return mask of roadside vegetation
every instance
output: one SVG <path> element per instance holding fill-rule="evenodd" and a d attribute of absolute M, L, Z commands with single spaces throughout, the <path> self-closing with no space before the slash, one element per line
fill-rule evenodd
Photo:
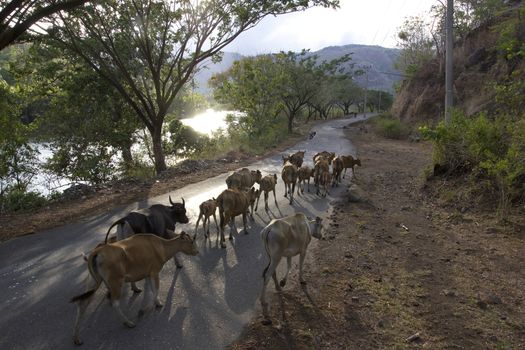
<path fill-rule="evenodd" d="M 445 9 L 440 5 L 434 6 L 432 23 L 425 23 L 419 18 L 412 18 L 406 21 L 399 34 L 403 51 L 398 65 L 408 77 L 398 92 L 405 98 L 424 100 L 429 108 L 425 109 L 423 105 L 417 109 L 418 116 L 410 122 L 421 126 L 420 134 L 434 143 L 433 165 L 433 175 L 462 189 L 449 199 L 456 203 L 461 195 L 464 201 L 487 204 L 491 202 L 500 215 L 501 219 L 505 219 L 510 209 L 523 202 L 525 195 L 525 119 L 523 94 L 525 90 L 525 47 L 523 40 L 525 29 L 523 18 L 525 11 L 521 1 L 512 1 L 505 4 L 499 1 L 455 1 L 454 26 L 458 56 L 455 60 L 463 63 L 464 67 L 459 67 L 455 74 L 462 76 L 464 86 L 456 92 L 456 106 L 450 126 L 436 120 L 430 97 L 409 95 L 408 89 L 426 74 L 430 65 L 440 69 L 424 79 L 431 84 L 441 78 L 444 66 L 444 39 L 443 32 Z M 470 77 L 480 84 L 475 87 L 466 85 L 464 81 Z M 388 126 L 383 122 L 382 131 L 395 129 L 392 123 Z M 476 40 L 477 32 L 484 33 Z M 397 115 L 400 119 L 409 117 Z"/>

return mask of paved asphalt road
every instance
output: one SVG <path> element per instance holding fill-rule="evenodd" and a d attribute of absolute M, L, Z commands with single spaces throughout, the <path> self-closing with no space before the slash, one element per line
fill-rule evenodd
<path fill-rule="evenodd" d="M 104 296 L 103 288 L 98 292 L 89 309 L 81 330 L 85 349 L 222 349 L 236 339 L 248 321 L 261 312 L 258 299 L 262 282 L 261 274 L 268 261 L 258 233 L 274 217 L 280 217 L 300 210 L 310 216 L 326 216 L 330 208 L 330 201 L 344 193 L 346 186 L 342 185 L 332 190 L 327 198 L 318 198 L 313 192 L 297 197 L 292 207 L 284 197 L 284 188 L 280 175 L 282 162 L 280 154 L 251 165 L 250 169 L 260 169 L 264 174 L 278 173 L 277 197 L 280 209 L 275 208 L 272 193 L 269 198 L 270 214 L 265 214 L 263 197 L 254 223 L 249 221 L 249 235 L 237 234 L 233 242 L 227 240 L 227 249 L 220 249 L 215 244 L 215 231 L 212 220 L 212 244 L 204 243 L 201 228 L 198 241 L 200 255 L 195 257 L 181 256 L 185 268 L 178 270 L 170 260 L 162 270 L 159 297 L 165 305 L 162 309 L 150 313 L 140 320 L 135 329 L 128 329 L 121 324 Z M 88 250 L 103 239 L 109 225 L 129 211 L 156 203 L 168 203 L 167 194 L 124 207 L 68 225 L 11 240 L 0 245 L 0 291 L 2 299 L 0 306 L 0 349 L 73 349 L 72 328 L 75 318 L 76 306 L 67 302 L 71 297 L 84 291 L 84 281 L 88 271 L 80 253 Z M 283 153 L 306 149 L 305 163 L 312 166 L 312 156 L 319 151 L 325 150 L 342 154 L 355 154 L 355 150 L 349 141 L 344 138 L 342 127 L 361 118 L 328 121 L 313 129 L 318 133 L 312 140 L 305 140 Z M 225 187 L 226 173 L 169 193 L 175 199 L 185 198 L 190 224 L 176 227 L 178 232 L 181 228 L 192 233 L 197 217 L 199 203 L 219 194 Z M 131 297 L 124 309 L 135 321 L 142 297 Z M 295 257 L 291 278 L 296 278 L 297 261 Z M 237 218 L 238 231 L 242 230 L 242 220 Z M 274 293 L 273 283 L 269 283 L 268 293 Z M 286 262 L 282 261 L 281 272 Z"/>

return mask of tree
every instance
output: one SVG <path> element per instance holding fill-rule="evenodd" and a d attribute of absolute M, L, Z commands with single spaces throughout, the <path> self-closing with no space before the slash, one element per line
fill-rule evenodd
<path fill-rule="evenodd" d="M 243 32 L 254 26 L 267 15 L 277 15 L 305 9 L 312 6 L 337 7 L 339 0 L 306 0 L 256 1 L 234 0 L 227 1 L 215 0 L 202 1 L 145 0 L 105 0 L 93 5 L 89 4 L 70 13 L 61 15 L 59 20 L 53 21 L 49 36 L 84 59 L 96 72 L 106 79 L 118 91 L 139 117 L 151 134 L 156 172 L 167 169 L 162 146 L 162 133 L 163 123 L 170 106 L 185 84 L 191 79 L 201 63 L 208 58 L 214 57 L 227 45 Z"/>
<path fill-rule="evenodd" d="M 350 78 L 344 79 L 338 79 L 335 83 L 334 89 L 335 99 L 335 104 L 343 111 L 344 115 L 348 115 L 350 112 L 350 108 L 360 100 L 363 93 L 362 89 L 356 84 L 354 80 Z"/>
<path fill-rule="evenodd" d="M 29 124 L 36 118 L 39 133 L 34 133 L 36 141 L 50 142 L 55 154 L 51 160 L 48 168 L 58 175 L 77 181 L 102 182 L 115 175 L 114 158 L 119 150 L 123 161 L 124 169 L 129 169 L 133 164 L 131 148 L 135 141 L 134 134 L 140 127 L 140 122 L 133 111 L 122 100 L 121 96 L 104 80 L 82 61 L 65 53 L 60 49 L 41 43 L 35 43 L 30 48 L 13 67 L 20 90 L 24 93 L 27 106 L 24 118 Z M 108 170 L 98 172 L 93 169 L 100 167 Z"/>
<path fill-rule="evenodd" d="M 71 10 L 88 2 L 90 0 L 67 0 L 63 1 L 41 0 L 35 0 L 31 1 L 27 0 L 0 0 L 0 50 L 1 50 L 21 39 L 31 27 L 43 19 L 59 12 Z"/>
<path fill-rule="evenodd" d="M 414 74 L 423 64 L 427 62 L 433 57 L 435 52 L 432 40 L 428 27 L 421 17 L 413 16 L 408 18 L 407 18 L 399 30 L 398 35 L 398 45 L 402 50 L 402 51 L 396 64 L 396 68 L 408 75 Z"/>
<path fill-rule="evenodd" d="M 245 113 L 239 119 L 239 128 L 250 136 L 257 136 L 266 130 L 268 126 L 275 122 L 278 116 L 284 110 L 280 98 L 280 90 L 284 83 L 283 69 L 276 63 L 273 55 L 261 55 L 253 57 L 247 57 L 235 62 L 227 71 L 214 75 L 210 81 L 210 85 L 213 89 L 216 101 L 225 104 L 229 108 Z"/>

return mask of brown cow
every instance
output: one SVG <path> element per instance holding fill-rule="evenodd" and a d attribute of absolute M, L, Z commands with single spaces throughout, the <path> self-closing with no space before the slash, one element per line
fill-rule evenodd
<path fill-rule="evenodd" d="M 343 162 L 340 156 L 333 158 L 332 165 L 332 177 L 333 175 L 332 187 L 337 186 L 338 186 L 341 181 L 341 175 L 343 168 Z"/>
<path fill-rule="evenodd" d="M 284 197 L 288 197 L 288 193 L 290 195 L 289 199 L 289 203 L 292 204 L 293 202 L 293 196 L 297 180 L 298 170 L 296 166 L 289 161 L 285 161 L 283 167 L 281 175 L 285 186 L 285 193 Z"/>
<path fill-rule="evenodd" d="M 361 162 L 360 159 L 354 159 L 353 156 L 349 155 L 347 156 L 341 156 L 343 163 L 344 173 L 343 178 L 345 177 L 347 168 L 351 168 L 353 176 L 355 177 L 355 173 L 354 166 L 356 165 L 361 166 Z"/>
<path fill-rule="evenodd" d="M 335 153 L 333 152 L 322 151 L 313 156 L 313 162 L 314 164 L 319 160 L 322 158 L 328 161 L 329 165 L 335 157 Z"/>
<path fill-rule="evenodd" d="M 321 197 L 326 197 L 327 194 L 329 194 L 329 190 L 331 178 L 329 171 L 322 171 L 319 178 L 318 195 L 319 193 Z M 319 188 L 321 188 L 321 191 L 319 191 Z"/>
<path fill-rule="evenodd" d="M 307 150 L 303 151 L 300 151 L 296 152 L 288 157 L 281 157 L 283 158 L 283 162 L 285 161 L 289 161 L 293 164 L 298 168 L 301 167 L 304 159 L 304 155 L 306 151 Z"/>
<path fill-rule="evenodd" d="M 199 222 L 202 217 L 203 221 L 203 228 L 205 236 L 205 239 L 209 237 L 210 216 L 213 216 L 217 229 L 217 241 L 219 237 L 219 227 L 216 219 L 217 199 L 213 198 L 203 202 L 199 206 L 199 214 L 197 222 L 196 221 L 195 232 L 193 238 L 196 239 Z M 209 226 L 206 228 L 206 224 Z"/>
<path fill-rule="evenodd" d="M 302 194 L 304 194 L 304 185 L 306 181 L 308 184 L 308 191 L 309 193 L 310 178 L 314 176 L 314 170 L 309 167 L 305 165 L 298 169 L 298 195 L 299 193 L 299 189 Z"/>
<path fill-rule="evenodd" d="M 316 193 L 319 194 L 319 185 L 320 177 L 322 173 L 327 172 L 329 173 L 329 162 L 324 157 L 320 157 L 316 163 L 315 162 L 314 173 L 314 183 L 317 189 Z"/>
<path fill-rule="evenodd" d="M 260 195 L 264 191 L 265 209 L 267 211 L 269 210 L 268 203 L 269 192 L 272 191 L 274 195 L 274 198 L 275 204 L 278 208 L 278 204 L 276 198 L 275 189 L 277 181 L 277 175 L 276 174 L 272 175 L 268 175 L 262 178 L 260 182 L 259 193 L 259 194 L 257 198 L 257 203 L 255 209 L 257 212 Z"/>
<path fill-rule="evenodd" d="M 232 231 L 238 232 L 235 225 L 235 217 L 242 214 L 244 227 L 244 233 L 248 234 L 246 226 L 246 215 L 251 206 L 251 213 L 253 218 L 253 207 L 256 199 L 260 192 L 253 187 L 249 191 L 245 192 L 237 189 L 225 189 L 217 198 L 217 204 L 219 209 L 220 221 L 220 232 L 221 236 L 220 243 L 222 248 L 226 248 L 225 242 L 224 231 L 225 225 L 228 223 L 230 227 L 230 232 L 229 239 L 233 240 Z"/>
<path fill-rule="evenodd" d="M 242 190 L 246 190 L 251 188 L 255 183 L 259 183 L 262 177 L 261 171 L 257 170 L 250 170 L 247 168 L 243 168 L 234 172 L 227 177 L 226 180 L 227 187 L 230 189 L 235 188 Z"/>

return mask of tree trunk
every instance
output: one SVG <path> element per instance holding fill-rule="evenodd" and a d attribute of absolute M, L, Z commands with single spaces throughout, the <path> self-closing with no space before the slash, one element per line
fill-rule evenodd
<path fill-rule="evenodd" d="M 292 132 L 293 124 L 294 116 L 295 118 L 295 113 L 293 112 L 292 111 L 288 117 L 288 133 L 291 134 Z"/>
<path fill-rule="evenodd" d="M 151 132 L 152 140 L 152 144 L 154 159 L 156 173 L 159 174 L 167 169 L 165 161 L 165 157 L 162 145 L 162 125 L 159 126 L 155 125 L 153 131 Z"/>
<path fill-rule="evenodd" d="M 121 148 L 122 159 L 124 164 L 125 169 L 130 169 L 133 164 L 133 159 L 131 151 L 131 143 L 125 143 L 127 144 L 122 144 L 120 148 Z"/>

